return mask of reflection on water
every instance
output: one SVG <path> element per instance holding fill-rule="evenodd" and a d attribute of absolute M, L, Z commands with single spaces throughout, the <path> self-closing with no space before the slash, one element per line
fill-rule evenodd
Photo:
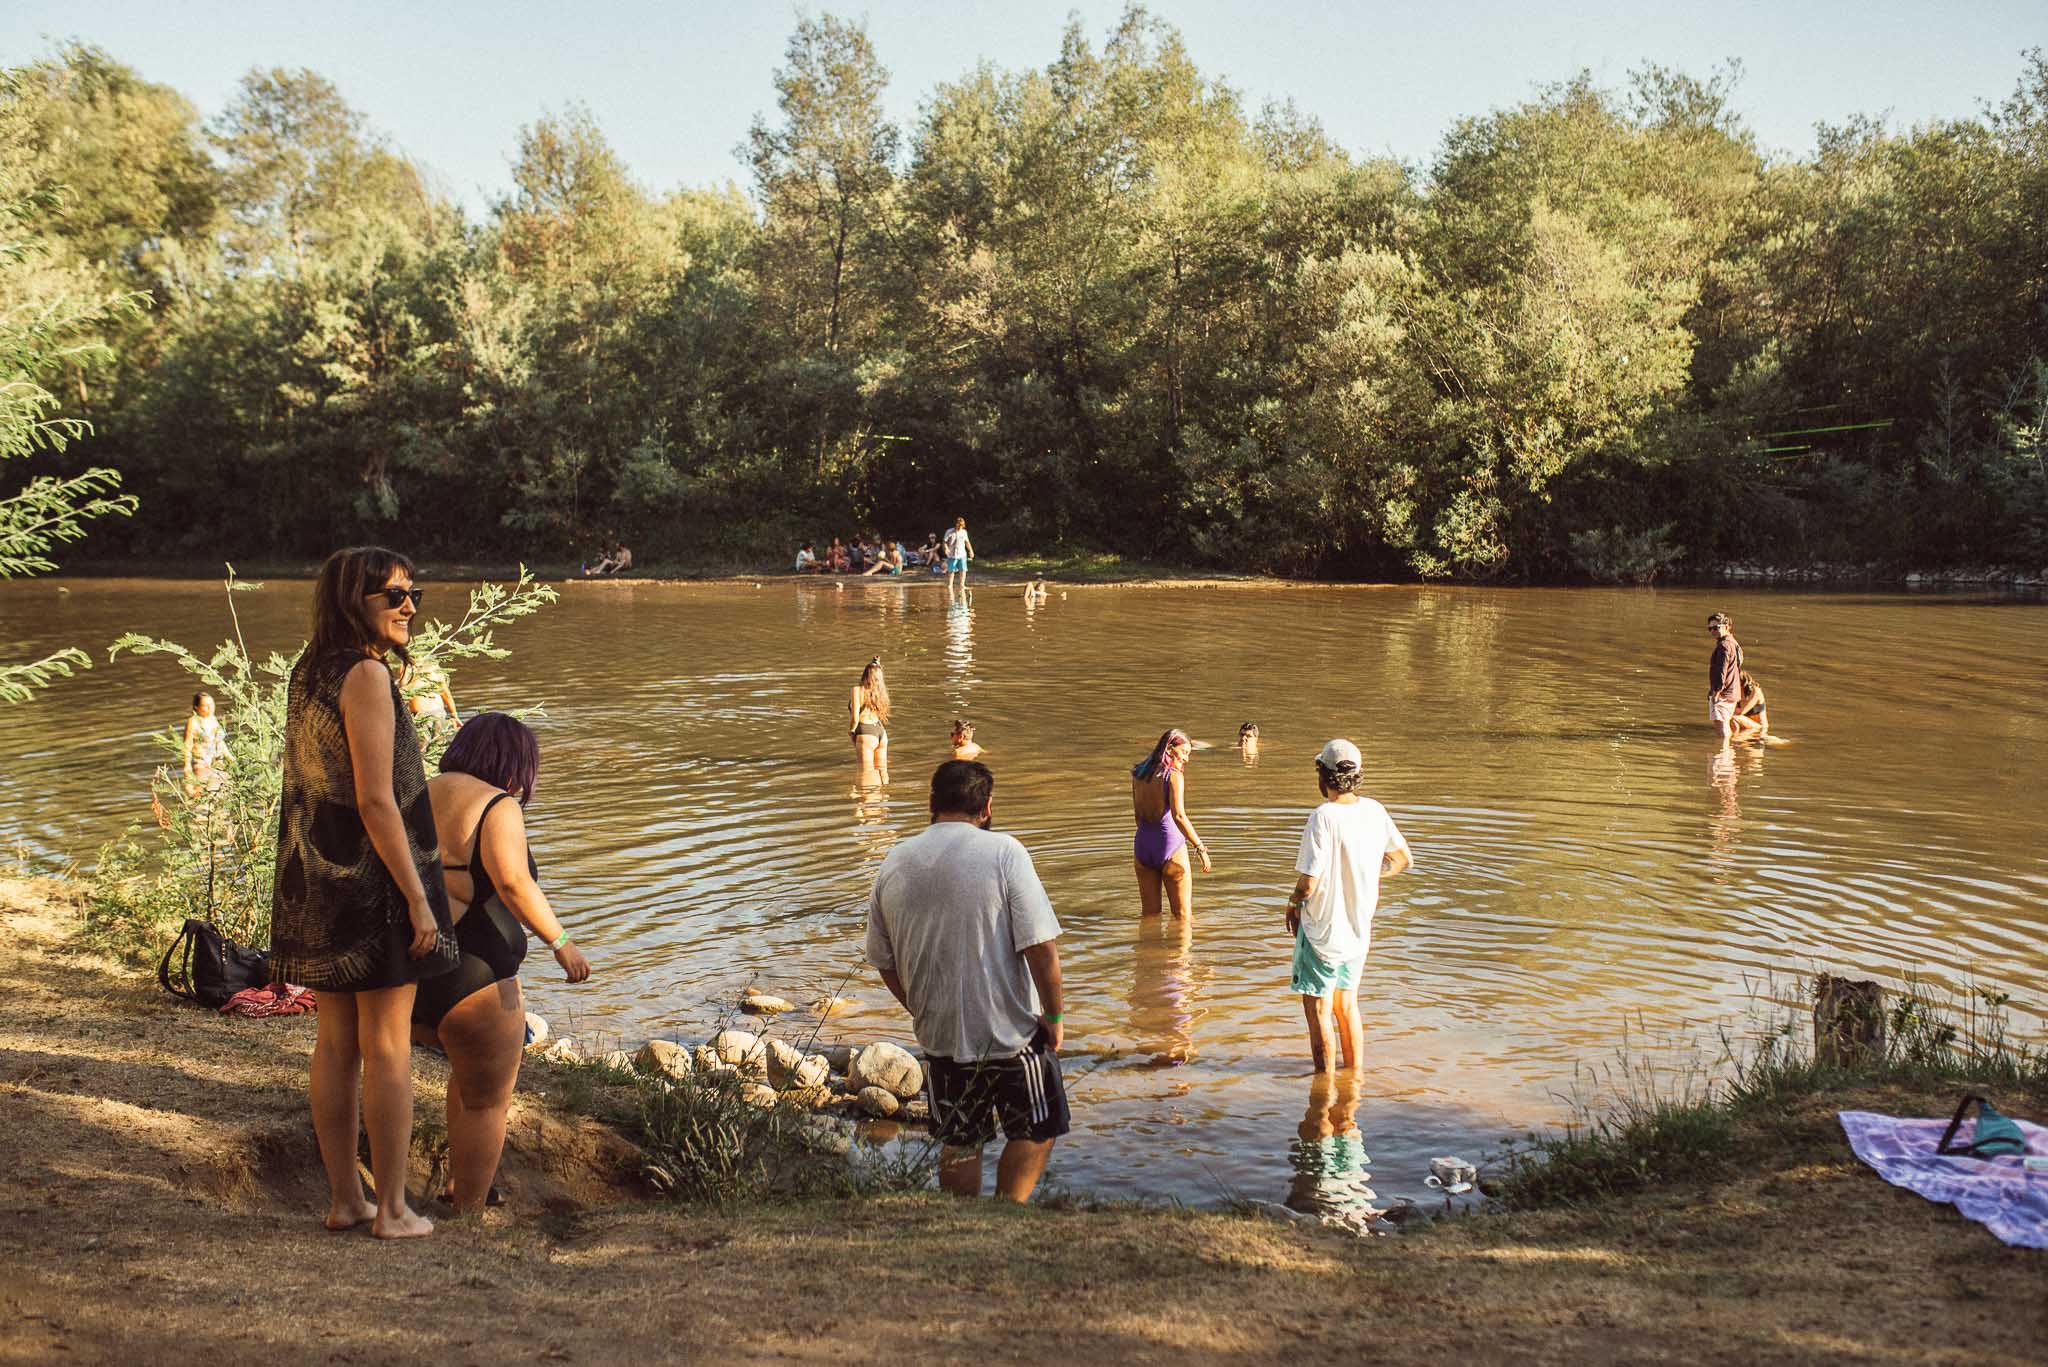
<path fill-rule="evenodd" d="M 1371 793 L 1389 806 L 1415 850 L 1416 870 L 1386 885 L 1362 1002 L 1374 1183 L 1386 1199 L 1421 1197 L 1431 1155 L 1466 1153 L 1559 1116 L 1577 1062 L 1610 1056 L 1625 1017 L 1651 1030 L 1703 1036 L 1746 1005 L 1749 979 L 1822 967 L 1863 978 L 1918 967 L 1938 985 L 1982 978 L 2029 1010 L 2048 1000 L 2047 607 L 1874 595 L 1608 590 L 1070 588 L 1021 613 L 998 587 L 950 604 L 941 582 L 731 586 L 571 583 L 559 605 L 498 633 L 510 659 L 464 666 L 452 685 L 465 711 L 541 705 L 542 772 L 528 822 L 554 904 L 596 966 L 588 985 L 565 986 L 538 955 L 524 981 L 533 1005 L 579 1043 L 705 1036 L 752 982 L 801 1002 L 834 990 L 852 1004 L 821 1026 L 821 1041 L 910 1037 L 904 1016 L 860 958 L 868 885 L 892 841 L 925 827 L 928 775 L 948 754 L 947 721 L 972 716 L 996 777 L 997 824 L 1025 842 L 1061 918 L 1075 1130 L 1055 1155 L 1052 1177 L 1078 1189 L 1196 1200 L 1278 1190 L 1296 1172 L 1281 1140 L 1301 1121 L 1309 1060 L 1280 917 L 1303 818 L 1317 799 L 1310 759 L 1333 734 L 1361 744 Z M 129 821 L 147 822 L 152 732 L 184 723 L 192 685 L 163 657 L 104 661 L 104 645 L 134 627 L 207 651 L 230 633 L 218 586 L 122 581 L 0 584 L 0 659 L 31 658 L 73 642 L 93 648 L 100 664 L 28 707 L 0 708 L 0 846 L 81 863 Z M 1194 924 L 1136 915 L 1127 765 L 1163 718 L 1218 744 L 1190 761 L 1190 811 L 1216 858 Z M 1728 609 L 1790 747 L 1735 746 L 1723 764 L 1699 703 L 1700 619 Z M 848 691 L 871 656 L 885 658 L 894 711 L 888 784 L 857 785 L 847 732 Z M 259 657 L 304 641 L 310 585 L 281 581 L 237 599 L 249 645 Z M 1246 718 L 1261 723 L 1259 761 L 1227 747 Z M 1913 641 L 1915 669 L 1895 670 L 1898 641 Z M 820 1027 L 801 1011 L 772 1030 Z"/>
<path fill-rule="evenodd" d="M 1193 917 L 1164 915 L 1139 918 L 1134 955 L 1129 1017 L 1137 1054 L 1151 1067 L 1169 1067 L 1187 1063 L 1196 1056 L 1194 1028 L 1201 1014 L 1193 964 Z"/>
<path fill-rule="evenodd" d="M 1379 1198 L 1370 1184 L 1369 1161 L 1356 1118 L 1360 1097 L 1360 1081 L 1356 1072 L 1316 1073 L 1311 1082 L 1307 1107 L 1288 1152 L 1293 1174 L 1285 1204 L 1294 1210 L 1361 1227 L 1380 1212 L 1372 1205 Z"/>

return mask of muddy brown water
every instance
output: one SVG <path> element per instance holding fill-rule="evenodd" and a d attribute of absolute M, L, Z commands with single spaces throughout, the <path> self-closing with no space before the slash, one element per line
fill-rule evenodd
<path fill-rule="evenodd" d="M 742 586 L 565 585 L 562 603 L 499 634 L 511 659 L 463 667 L 453 685 L 462 710 L 544 704 L 542 780 L 529 818 L 546 888 L 596 968 L 590 984 L 570 988 L 541 950 L 523 974 L 533 1006 L 584 1045 L 706 1036 L 751 982 L 804 1003 L 827 991 L 855 1000 L 820 1038 L 908 1038 L 907 1022 L 860 958 L 866 888 L 891 843 L 925 825 L 925 785 L 955 715 L 973 718 L 997 778 L 996 821 L 1029 846 L 1062 920 L 1075 1133 L 1056 1152 L 1051 1179 L 1080 1190 L 1208 1202 L 1230 1194 L 1346 1205 L 1368 1180 L 1381 1198 L 1424 1197 L 1428 1157 L 1483 1153 L 1614 1085 L 1617 1049 L 1674 1079 L 1747 1025 L 1749 1005 L 1815 968 L 2010 991 L 2035 1038 L 2048 992 L 2048 692 L 2048 605 L 1944 596 L 1682 590 L 1061 587 L 1040 607 L 993 585 L 954 605 L 937 585 L 778 581 Z M 151 729 L 181 725 L 191 685 L 164 659 L 105 660 L 105 645 L 131 627 L 208 648 L 229 630 L 217 585 L 71 579 L 0 586 L 0 659 L 80 642 L 99 663 L 27 708 L 0 708 L 0 849 L 78 863 L 145 808 Z M 1370 781 L 1413 843 L 1416 871 L 1387 883 L 1364 990 L 1368 1066 L 1351 1139 L 1311 1087 L 1280 917 L 1301 822 L 1316 798 L 1310 758 L 1335 733 L 1360 742 Z M 1189 768 L 1190 812 L 1216 857 L 1188 924 L 1141 923 L 1131 864 L 1127 768 L 1169 723 L 1213 744 Z M 1729 610 L 1787 744 L 1716 757 L 1704 719 L 1705 614 Z M 846 688 L 875 653 L 891 670 L 891 783 L 860 791 L 844 734 Z M 290 651 L 305 637 L 308 584 L 279 581 L 237 600 L 252 647 Z M 1230 747 L 1246 719 L 1264 732 L 1256 764 Z M 460 588 L 437 584 L 427 610 L 447 613 Z"/>

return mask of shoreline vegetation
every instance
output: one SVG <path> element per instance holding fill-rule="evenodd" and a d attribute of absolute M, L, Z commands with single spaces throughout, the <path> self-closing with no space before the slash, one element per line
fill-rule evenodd
<path fill-rule="evenodd" d="M 1796 153 L 1763 146 L 1747 123 L 1741 65 L 1545 71 L 1466 110 L 1429 154 L 1408 162 L 1339 144 L 1310 109 L 1254 103 L 1193 56 L 1174 25 L 1134 2 L 1100 28 L 1074 19 L 1058 43 L 904 93 L 860 19 L 801 15 L 777 64 L 760 72 L 737 183 L 646 186 L 586 107 L 535 108 L 507 150 L 507 183 L 471 212 L 317 70 L 256 67 L 205 110 L 150 71 L 149 55 L 60 40 L 0 71 L 0 212 L 14 244 L 0 270 L 37 307 L 20 371 L 45 422 L 37 463 L 93 521 L 93 551 L 118 558 L 215 554 L 249 566 L 353 543 L 401 545 L 425 558 L 571 563 L 624 542 L 644 562 L 732 569 L 824 530 L 920 535 L 964 515 L 988 553 L 1089 545 L 1203 567 L 1335 579 L 1636 582 L 1729 564 L 1957 567 L 2048 564 L 2048 55 L 2014 37 L 2009 95 L 1914 127 L 1841 109 Z"/>
<path fill-rule="evenodd" d="M 1109 553 L 1073 552 L 1041 556 L 993 556 L 976 560 L 968 585 L 1014 588 L 1041 577 L 1062 588 L 1105 585 L 1189 587 L 1253 586 L 1302 588 L 1418 586 L 1472 588 L 1616 587 L 1579 578 L 1472 582 L 1399 577 L 1388 579 L 1334 579 L 1223 571 L 1198 565 L 1126 558 Z M 2006 564 L 1905 568 L 1874 563 L 1767 564 L 1747 561 L 1716 565 L 1695 573 L 1666 573 L 1637 585 L 1831 589 L 1869 587 L 1906 591 L 1960 588 L 1988 588 L 2030 594 L 2048 588 L 2048 568 Z M 657 560 L 620 575 L 585 578 L 566 564 L 556 574 L 514 561 L 421 559 L 423 577 L 443 580 L 516 579 L 523 569 L 556 586 L 651 583 L 743 584 L 785 581 L 800 585 L 836 580 L 854 586 L 943 585 L 943 577 L 914 571 L 898 577 L 793 573 L 786 563 Z M 46 580 L 123 578 L 219 581 L 219 561 L 143 557 L 130 560 L 75 560 Z M 238 564 L 236 573 L 252 581 L 313 579 L 320 562 L 287 558 Z"/>
<path fill-rule="evenodd" d="M 1021 1210 L 876 1184 L 741 1187 L 680 1138 L 705 1117 L 647 1107 L 648 1080 L 532 1051 L 524 1068 L 500 1180 L 506 1205 L 479 1218 L 438 1220 L 436 1314 L 419 1314 L 418 1257 L 319 1230 L 322 1181 L 302 1091 L 311 1022 L 230 1020 L 171 1001 L 148 978 L 145 950 L 158 932 L 113 918 L 85 885 L 55 878 L 0 878 L 0 1151 L 15 1179 L 0 1197 L 0 1256 L 9 1290 L 0 1350 L 14 1360 L 131 1358 L 142 1335 L 187 1357 L 236 1362 L 307 1347 L 302 1326 L 320 1324 L 319 1349 L 347 1357 L 550 1358 L 668 1356 L 684 1341 L 707 1353 L 898 1361 L 945 1338 L 950 1354 L 1115 1359 L 1170 1352 L 1183 1359 L 1554 1361 L 1804 1361 L 1832 1355 L 1947 1362 L 1964 1342 L 1979 1363 L 2034 1360 L 2042 1256 L 2004 1247 L 1952 1211 L 1888 1186 L 1851 1157 L 1833 1113 L 1840 1106 L 1940 1115 L 1964 1086 L 2031 1120 L 2048 1116 L 2048 1073 L 2041 1056 L 2003 1037 L 2001 998 L 1960 1026 L 1900 996 L 1883 1050 L 1838 1068 L 1815 1065 L 1789 1024 L 1767 1034 L 1726 1083 L 1669 1095 L 1624 1062 L 1612 1110 L 1490 1162 L 1495 1199 L 1477 1214 L 1404 1226 L 1402 1238 L 1366 1239 L 1248 1212 L 1100 1202 L 1058 1191 Z M 420 1052 L 413 1185 L 425 1195 L 441 1180 L 437 1113 L 446 1065 Z"/>

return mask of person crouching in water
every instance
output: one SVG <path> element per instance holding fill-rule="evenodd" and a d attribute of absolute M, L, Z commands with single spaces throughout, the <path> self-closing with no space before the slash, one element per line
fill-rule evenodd
<path fill-rule="evenodd" d="M 1368 951 L 1380 880 L 1403 872 L 1413 865 L 1408 845 L 1383 805 L 1356 792 L 1361 776 L 1361 755 L 1354 743 L 1333 738 L 1315 758 L 1318 786 L 1324 801 L 1310 814 L 1304 827 L 1296 867 L 1299 878 L 1286 906 L 1285 925 L 1295 939 L 1291 988 L 1302 997 L 1315 1073 L 1330 1072 L 1332 1016 L 1345 1071 L 1359 1066 L 1362 1034 L 1356 998 Z"/>
<path fill-rule="evenodd" d="M 1769 736 L 1769 722 L 1765 694 L 1751 674 L 1743 670 L 1740 674 L 1741 695 L 1730 720 L 1731 734 L 1735 739 L 1759 739 Z"/>
<path fill-rule="evenodd" d="M 526 1018 L 518 976 L 530 932 L 547 943 L 569 982 L 587 980 L 591 966 L 563 928 L 541 889 L 527 839 L 523 810 L 533 795 L 540 760 L 536 735 L 525 723 L 503 712 L 483 712 L 463 723 L 440 762 L 440 774 L 428 783 L 445 880 L 454 907 L 454 936 L 461 955 L 454 971 L 422 983 L 411 1007 L 414 1040 L 442 1048 L 448 1057 L 447 1124 L 451 1181 L 449 1200 L 458 1212 L 480 1210 L 487 1202 L 502 1154 L 509 1106 L 519 1070 Z"/>

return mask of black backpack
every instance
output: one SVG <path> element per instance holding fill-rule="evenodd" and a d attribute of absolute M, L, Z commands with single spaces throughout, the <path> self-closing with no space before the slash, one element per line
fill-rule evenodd
<path fill-rule="evenodd" d="M 249 987 L 266 987 L 270 981 L 270 960 L 266 952 L 239 946 L 225 939 L 211 923 L 188 918 L 178 939 L 165 951 L 157 973 L 162 988 L 176 998 L 218 1009 L 236 993 Z"/>

